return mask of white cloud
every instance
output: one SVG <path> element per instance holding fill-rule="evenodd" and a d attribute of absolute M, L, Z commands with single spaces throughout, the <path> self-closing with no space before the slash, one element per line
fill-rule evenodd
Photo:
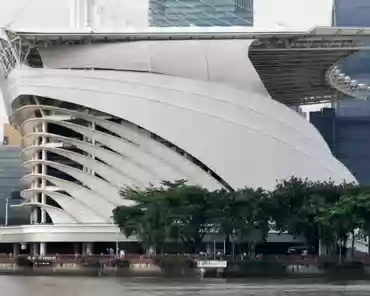
<path fill-rule="evenodd" d="M 296 29 L 307 30 L 315 26 L 331 26 L 333 0 L 254 0 L 254 23 L 256 28 L 267 29 Z"/>

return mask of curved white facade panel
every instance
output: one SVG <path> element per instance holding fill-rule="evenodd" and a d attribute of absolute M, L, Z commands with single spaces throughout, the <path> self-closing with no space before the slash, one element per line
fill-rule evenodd
<path fill-rule="evenodd" d="M 254 40 L 189 40 L 187 41 L 148 41 L 119 43 L 97 44 L 93 46 L 85 45 L 79 45 L 71 47 L 65 46 L 59 46 L 41 49 L 40 54 L 46 68 L 63 68 L 86 69 L 90 68 L 157 73 L 198 80 L 222 83 L 255 93 L 267 95 L 267 92 L 263 85 L 248 56 L 250 47 Z"/>
<path fill-rule="evenodd" d="M 214 171 L 234 189 L 245 185 L 272 188 L 278 179 L 283 179 L 293 175 L 317 179 L 332 179 L 340 181 L 346 178 L 352 178 L 349 172 L 334 158 L 324 141 L 312 126 L 288 108 L 258 94 L 248 93 L 222 85 L 212 83 L 156 74 L 126 72 L 86 71 L 30 69 L 15 69 L 8 79 L 12 86 L 13 98 L 31 93 L 37 96 L 51 98 L 80 105 L 107 113 L 134 123 L 174 144 L 201 161 Z M 130 144 L 126 148 L 123 140 L 110 135 L 105 135 L 101 132 L 95 132 L 97 141 L 104 141 L 107 146 L 130 157 Z M 85 127 L 79 127 L 81 132 L 91 136 L 92 131 Z M 60 125 L 74 127 L 69 122 L 59 122 Z M 162 172 L 158 177 L 159 182 L 166 174 Z M 246 182 L 246 177 L 252 170 L 253 174 Z"/>
<path fill-rule="evenodd" d="M 120 196 L 119 191 L 125 186 L 143 187 L 166 180 L 186 179 L 191 183 L 212 189 L 223 188 L 232 190 L 247 186 L 272 189 L 277 181 L 295 176 L 312 180 L 355 181 L 354 177 L 331 153 L 325 142 L 313 126 L 289 108 L 271 99 L 248 57 L 251 40 L 219 40 L 199 41 L 154 41 L 62 46 L 57 45 L 39 50 L 44 68 L 15 67 L 2 82 L 2 89 L 12 123 L 22 132 L 24 149 L 22 155 L 29 173 L 23 178 L 30 188 L 21 194 L 26 200 L 25 206 L 31 206 L 34 210 L 32 223 L 75 224 L 111 224 L 112 210 L 118 205 L 131 203 Z"/>

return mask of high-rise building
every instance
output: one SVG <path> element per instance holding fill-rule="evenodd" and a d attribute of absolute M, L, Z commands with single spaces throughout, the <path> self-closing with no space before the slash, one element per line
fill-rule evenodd
<path fill-rule="evenodd" d="M 370 10 L 370 1 L 366 0 L 334 0 L 333 9 L 333 13 L 332 22 L 333 26 L 340 27 L 362 27 L 370 25 L 370 20 L 369 16 Z"/>
<path fill-rule="evenodd" d="M 14 128 L 11 124 L 7 123 L 5 123 L 3 129 L 3 145 L 8 146 L 15 146 L 20 147 L 21 145 L 22 138 L 20 132 Z"/>
<path fill-rule="evenodd" d="M 159 27 L 171 27 L 194 26 L 253 26 L 253 0 L 150 0 L 149 7 L 149 22 L 150 26 Z"/>
<path fill-rule="evenodd" d="M 21 138 L 20 133 L 9 124 L 5 124 L 4 128 L 3 145 L 0 145 L 0 225 L 8 224 L 9 225 L 15 225 L 26 224 L 30 221 L 28 210 L 24 208 L 15 208 L 14 206 L 19 205 L 23 200 L 21 199 L 20 192 L 24 188 L 21 184 L 21 179 L 24 174 L 21 167 L 22 163 L 21 152 Z"/>
<path fill-rule="evenodd" d="M 370 142 L 369 138 L 370 128 L 370 102 L 365 100 L 355 100 L 349 95 L 347 99 L 339 101 L 333 109 L 323 109 L 322 111 L 311 113 L 310 118 L 311 121 L 321 133 L 336 157 L 348 167 L 360 183 L 370 185 Z M 333 25 L 340 27 L 363 27 L 370 26 L 370 0 L 335 0 L 333 8 Z M 370 55 L 369 51 L 361 51 L 346 58 L 340 65 L 342 71 L 347 74 L 358 84 L 370 82 Z"/>
<path fill-rule="evenodd" d="M 370 136 L 370 116 L 359 116 L 358 112 L 354 117 L 348 114 L 344 114 L 334 108 L 324 108 L 323 110 L 315 112 L 311 112 L 310 117 L 311 123 L 318 129 L 336 157 L 348 168 L 360 183 L 364 185 L 370 185 Z"/>

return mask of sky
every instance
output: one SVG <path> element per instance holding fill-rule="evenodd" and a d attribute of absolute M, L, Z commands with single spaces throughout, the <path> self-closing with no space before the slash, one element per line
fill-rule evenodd
<path fill-rule="evenodd" d="M 279 27 L 294 28 L 307 28 L 317 25 L 330 25 L 333 0 L 254 0 L 255 20 L 255 26 L 268 29 Z M 43 27 L 63 27 L 69 24 L 68 16 L 71 0 L 0 0 L 0 24 L 11 22 L 14 26 Z M 111 21 L 120 26 L 142 26 L 146 24 L 148 4 L 148 0 L 94 0 L 97 4 L 105 17 L 107 26 Z M 202 0 L 212 3 L 213 0 Z"/>
<path fill-rule="evenodd" d="M 254 9 L 255 13 L 254 18 L 256 31 L 267 30 L 280 30 L 309 29 L 315 26 L 326 26 L 330 25 L 331 19 L 331 9 L 333 0 L 254 0 Z M 0 0 L 0 26 L 6 26 L 20 29 L 35 30 L 64 30 L 70 28 L 70 6 L 71 0 Z M 102 16 L 101 27 L 110 28 L 115 27 L 115 30 L 124 30 L 124 28 L 142 28 L 147 26 L 148 4 L 148 0 L 95 0 L 100 13 Z M 0 103 L 0 123 L 7 121 L 7 117 L 2 103 Z"/>

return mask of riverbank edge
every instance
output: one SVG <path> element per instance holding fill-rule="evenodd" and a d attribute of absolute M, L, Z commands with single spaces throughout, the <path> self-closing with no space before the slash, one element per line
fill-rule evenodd
<path fill-rule="evenodd" d="M 90 266 L 82 266 L 78 264 L 59 264 L 45 265 L 19 266 L 15 263 L 0 263 L 0 275 L 41 276 L 82 276 L 121 277 L 189 277 L 230 278 L 284 278 L 288 279 L 303 278 L 314 278 L 361 280 L 370 280 L 370 266 L 352 263 L 348 264 L 321 266 L 309 264 L 296 264 L 284 265 L 275 263 L 263 262 L 252 264 L 234 263 L 224 268 L 215 268 L 203 269 L 191 264 L 156 264 L 152 263 L 136 264 L 131 264 L 127 266 L 112 266 L 105 264 Z"/>

